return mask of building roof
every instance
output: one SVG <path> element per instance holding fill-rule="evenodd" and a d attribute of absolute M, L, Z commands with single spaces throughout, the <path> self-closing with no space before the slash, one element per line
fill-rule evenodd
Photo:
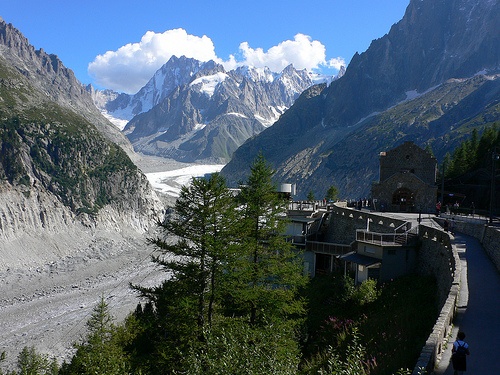
<path fill-rule="evenodd" d="M 371 257 L 356 253 L 357 252 L 352 252 L 347 254 L 340 256 L 340 259 L 347 261 L 367 267 L 372 266 L 377 264 L 381 264 L 381 260 L 376 258 Z"/>
<path fill-rule="evenodd" d="M 312 223 L 316 221 L 321 219 L 321 217 L 312 218 L 308 217 L 288 217 L 289 221 L 293 222 L 308 223 Z"/>

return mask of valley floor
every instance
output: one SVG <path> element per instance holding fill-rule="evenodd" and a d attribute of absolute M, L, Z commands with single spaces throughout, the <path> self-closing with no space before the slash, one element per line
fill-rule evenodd
<path fill-rule="evenodd" d="M 132 312 L 140 301 L 136 294 L 130 289 L 129 284 L 156 285 L 168 275 L 153 266 L 150 257 L 154 248 L 146 244 L 146 234 L 142 237 L 128 233 L 129 237 L 109 231 L 86 233 L 84 227 L 69 233 L 58 235 L 50 241 L 28 235 L 24 242 L 15 244 L 19 262 L 13 260 L 9 268 L 0 269 L 0 353 L 6 351 L 7 361 L 0 365 L 0 370 L 12 369 L 16 362 L 18 353 L 26 346 L 34 346 L 38 352 L 55 356 L 60 363 L 70 358 L 73 352 L 72 344 L 86 335 L 85 325 L 94 307 L 102 296 L 106 299 L 112 313 L 118 322 Z M 167 206 L 173 204 L 182 184 L 187 183 L 192 176 L 200 176 L 220 170 L 223 165 L 193 165 L 172 160 L 138 155 L 136 163 L 145 174 L 157 191 L 163 191 L 162 199 Z M 36 252 L 45 264 L 27 266 L 20 259 L 29 257 L 30 251 Z M 54 248 L 75 248 L 62 253 L 71 255 L 54 261 Z"/>
<path fill-rule="evenodd" d="M 86 334 L 85 325 L 94 307 L 102 296 L 106 299 L 112 314 L 120 322 L 126 315 L 134 310 L 139 300 L 137 296 L 129 287 L 129 283 L 139 283 L 143 285 L 157 284 L 167 275 L 154 267 L 150 260 L 151 249 L 143 243 L 120 243 L 121 251 L 113 255 L 94 254 L 87 257 L 68 258 L 49 266 L 25 270 L 7 270 L 0 273 L 0 352 L 5 351 L 7 355 L 6 363 L 10 368 L 17 358 L 17 354 L 26 346 L 33 346 L 41 353 L 46 353 L 56 357 L 60 363 L 73 355 L 72 344 Z"/>

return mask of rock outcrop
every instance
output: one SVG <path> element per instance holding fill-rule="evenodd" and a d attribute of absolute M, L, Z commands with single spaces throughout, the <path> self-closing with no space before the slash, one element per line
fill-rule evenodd
<path fill-rule="evenodd" d="M 121 241 L 142 239 L 145 232 L 161 218 L 163 207 L 144 175 L 133 163 L 127 154 L 117 143 L 131 152 L 130 144 L 116 128 L 99 113 L 86 89 L 76 79 L 72 71 L 66 68 L 57 57 L 33 48 L 22 34 L 11 25 L 0 20 L 0 251 L 0 268 L 23 268 L 41 265 L 88 250 L 92 244 L 99 243 L 102 251 L 119 251 Z M 114 237 L 114 245 L 108 241 L 95 241 L 107 237 Z"/>

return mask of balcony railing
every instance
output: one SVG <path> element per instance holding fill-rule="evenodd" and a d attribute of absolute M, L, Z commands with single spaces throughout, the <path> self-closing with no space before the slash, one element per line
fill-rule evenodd
<path fill-rule="evenodd" d="M 382 246 L 399 245 L 403 245 L 408 244 L 409 240 L 416 237 L 417 233 L 418 227 L 414 227 L 404 232 L 384 233 L 378 233 L 365 230 L 356 230 L 356 240 L 359 241 L 370 243 Z"/>

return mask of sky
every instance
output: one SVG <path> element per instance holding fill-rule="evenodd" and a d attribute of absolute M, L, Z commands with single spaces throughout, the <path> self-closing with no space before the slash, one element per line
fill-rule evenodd
<path fill-rule="evenodd" d="M 196 0 L 99 0 L 0 0 L 0 17 L 21 31 L 35 48 L 58 56 L 65 66 L 73 70 L 77 78 L 84 84 L 92 83 L 97 88 L 107 88 L 132 94 L 138 91 L 172 55 L 192 57 L 202 61 L 215 60 L 229 70 L 239 65 L 266 66 L 277 73 L 291 63 L 298 69 L 306 69 L 322 74 L 335 75 L 342 64 L 346 66 L 356 52 L 363 53 L 371 42 L 389 32 L 391 26 L 402 18 L 410 0 L 254 0 L 250 1 Z"/>

